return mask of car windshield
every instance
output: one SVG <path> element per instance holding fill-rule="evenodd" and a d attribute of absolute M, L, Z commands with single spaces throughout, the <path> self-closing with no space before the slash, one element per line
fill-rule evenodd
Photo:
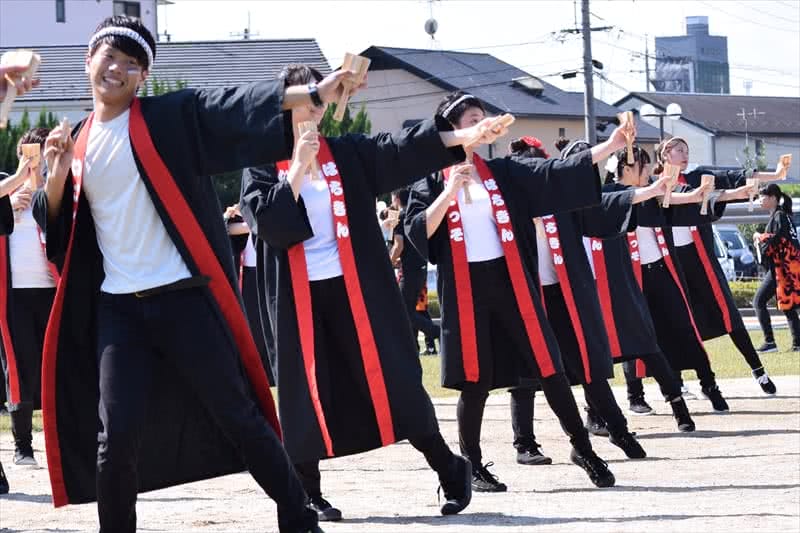
<path fill-rule="evenodd" d="M 744 248 L 743 244 L 739 237 L 738 232 L 733 230 L 718 230 L 720 236 L 723 241 L 731 242 L 730 249 L 735 250 L 739 250 Z"/>
<path fill-rule="evenodd" d="M 716 255 L 718 260 L 720 258 L 725 257 L 725 254 L 722 253 L 722 248 L 721 248 L 719 243 L 719 239 L 714 239 L 714 255 Z"/>

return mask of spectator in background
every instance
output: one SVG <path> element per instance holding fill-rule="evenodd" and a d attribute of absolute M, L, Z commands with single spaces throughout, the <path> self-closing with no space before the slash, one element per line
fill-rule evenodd
<path fill-rule="evenodd" d="M 405 215 L 409 193 L 408 189 L 400 189 L 392 192 L 392 205 L 399 209 L 398 222 L 394 228 L 393 243 L 390 253 L 392 264 L 400 267 L 400 288 L 403 299 L 415 336 L 415 342 L 417 342 L 418 332 L 422 331 L 426 338 L 426 353 L 431 353 L 430 348 L 433 344 L 433 353 L 435 353 L 435 342 L 428 344 L 427 339 L 437 339 L 440 333 L 439 328 L 432 320 L 427 312 L 427 294 L 425 294 L 423 313 L 418 312 L 420 293 L 426 289 L 427 275 L 427 262 L 418 252 L 410 242 L 406 242 L 404 229 Z"/>

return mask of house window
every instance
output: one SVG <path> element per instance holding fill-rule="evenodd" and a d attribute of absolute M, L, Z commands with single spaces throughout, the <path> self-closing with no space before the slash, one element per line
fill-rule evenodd
<path fill-rule="evenodd" d="M 114 0 L 114 15 L 126 15 L 131 17 L 140 18 L 140 2 L 136 1 L 124 1 Z"/>
<path fill-rule="evenodd" d="M 566 137 L 566 129 L 563 127 L 562 127 L 558 129 L 558 137 Z"/>
<path fill-rule="evenodd" d="M 56 12 L 56 23 L 66 23 L 65 14 L 65 0 L 55 0 Z"/>

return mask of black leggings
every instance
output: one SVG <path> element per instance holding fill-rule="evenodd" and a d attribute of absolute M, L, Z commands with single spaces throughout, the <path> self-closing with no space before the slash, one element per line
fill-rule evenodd
<path fill-rule="evenodd" d="M 533 445 L 535 441 L 533 425 L 536 386 L 532 385 L 515 387 L 509 390 L 512 422 L 512 427 L 514 434 L 514 446 L 519 450 L 527 449 Z M 589 384 L 583 385 L 584 395 L 587 404 L 606 421 L 610 432 L 615 435 L 620 435 L 627 432 L 627 422 L 616 401 L 607 380 L 596 380 Z"/>
<path fill-rule="evenodd" d="M 558 418 L 563 430 L 568 437 L 573 447 L 581 453 L 592 450 L 588 435 L 579 413 L 578 408 L 566 377 L 562 372 L 546 378 L 540 379 L 540 384 L 549 405 Z M 480 444 L 481 428 L 485 404 L 489 394 L 488 390 L 471 387 L 466 387 L 462 390 L 457 407 L 457 416 L 459 431 L 459 441 L 462 454 L 471 460 L 474 465 L 481 464 L 482 458 Z M 530 418 L 525 415 L 527 420 L 532 420 L 532 408 Z"/>
<path fill-rule="evenodd" d="M 644 363 L 648 372 L 657 382 L 665 401 L 669 402 L 680 396 L 682 383 L 679 372 L 673 370 L 661 352 L 644 354 L 639 357 Z M 644 397 L 643 381 L 637 377 L 635 360 L 629 360 L 622 363 L 627 389 L 627 394 L 629 402 Z"/>
<path fill-rule="evenodd" d="M 762 330 L 765 338 L 765 342 L 774 343 L 774 337 L 769 312 L 767 309 L 767 302 L 775 297 L 777 286 L 773 270 L 770 270 L 765 276 L 754 297 L 753 306 L 755 310 Z M 796 309 L 783 312 L 786 317 L 789 324 L 792 335 L 794 345 L 800 345 L 800 320 Z"/>

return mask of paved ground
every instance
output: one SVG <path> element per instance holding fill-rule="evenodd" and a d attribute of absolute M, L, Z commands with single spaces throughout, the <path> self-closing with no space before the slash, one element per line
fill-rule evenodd
<path fill-rule="evenodd" d="M 800 375 L 775 378 L 780 394 L 778 398 L 764 398 L 752 380 L 724 380 L 720 384 L 734 411 L 727 415 L 713 415 L 707 400 L 689 402 L 699 430 L 691 435 L 678 434 L 664 404 L 658 403 L 654 385 L 647 392 L 659 415 L 629 418 L 650 456 L 642 461 L 622 460 L 622 453 L 603 439 L 593 439 L 597 452 L 608 460 L 618 480 L 614 489 L 595 489 L 580 469 L 567 462 L 568 446 L 549 408 L 537 397 L 537 436 L 556 463 L 551 466 L 524 467 L 516 465 L 511 445 L 507 394 L 491 396 L 484 426 L 484 457 L 495 462 L 493 469 L 510 488 L 507 494 L 477 494 L 465 514 L 447 518 L 438 516 L 435 475 L 426 469 L 422 458 L 406 443 L 360 456 L 325 462 L 322 479 L 328 498 L 344 510 L 347 521 L 325 526 L 326 532 L 435 532 L 642 531 L 800 531 Z M 236 475 L 142 495 L 138 507 L 140 528 L 144 531 L 275 531 L 275 506 L 264 497 L 248 475 Z M 0 434 L 0 453 L 12 485 L 12 494 L 0 497 L 0 530 L 5 531 L 96 531 L 95 508 L 91 505 L 52 509 L 46 470 L 10 465 L 11 435 Z M 454 399 L 441 399 L 436 405 L 447 441 L 456 443 Z M 37 451 L 44 445 L 40 433 L 36 440 Z M 615 392 L 621 401 L 625 392 L 619 388 Z M 696 391 L 697 383 L 688 383 Z"/>

